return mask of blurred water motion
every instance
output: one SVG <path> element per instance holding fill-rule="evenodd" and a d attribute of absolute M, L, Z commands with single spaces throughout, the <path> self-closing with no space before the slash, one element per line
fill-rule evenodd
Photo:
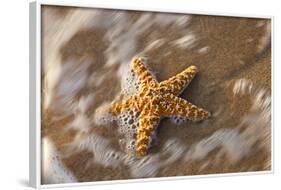
<path fill-rule="evenodd" d="M 271 21 L 266 19 L 223 17 L 126 11 L 47 6 L 43 6 L 42 25 L 42 75 L 43 83 L 42 92 L 43 96 L 42 147 L 42 180 L 43 184 L 56 183 L 77 182 L 156 177 L 271 170 Z M 160 82 L 178 73 L 192 64 L 199 68 L 199 73 L 181 96 L 212 112 L 212 117 L 207 121 L 195 123 L 179 118 L 164 118 L 160 123 L 156 136 L 148 156 L 141 158 L 136 158 L 132 155 L 135 131 L 138 124 L 138 114 L 125 113 L 115 121 L 97 112 L 115 100 L 136 93 L 138 89 L 138 80 L 130 73 L 129 61 L 135 55 L 147 56 L 147 66 Z"/>

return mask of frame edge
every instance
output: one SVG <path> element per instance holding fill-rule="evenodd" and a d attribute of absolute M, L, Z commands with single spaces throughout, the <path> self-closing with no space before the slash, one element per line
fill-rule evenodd
<path fill-rule="evenodd" d="M 36 87 L 36 60 L 38 55 L 36 55 L 37 43 L 37 38 L 36 40 L 37 32 L 37 4 L 35 1 L 29 3 L 29 185 L 32 187 L 37 188 L 39 184 L 37 179 L 38 173 L 37 162 L 38 158 L 37 153 L 37 144 L 38 144 L 36 136 L 37 136 L 36 117 L 36 111 L 37 113 L 36 104 L 36 99 L 37 101 L 36 92 L 37 88 Z"/>

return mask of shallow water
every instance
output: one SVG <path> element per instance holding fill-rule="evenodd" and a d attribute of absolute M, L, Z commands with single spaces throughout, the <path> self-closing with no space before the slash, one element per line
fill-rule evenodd
<path fill-rule="evenodd" d="M 271 170 L 271 25 L 270 20 L 227 17 L 157 13 L 44 6 L 42 18 L 42 100 L 42 184 L 59 183 L 156 177 Z M 146 65 L 156 78 L 161 81 L 175 75 L 191 65 L 196 65 L 200 71 L 188 87 L 180 96 L 211 112 L 212 117 L 202 122 L 193 122 L 178 118 L 163 118 L 159 124 L 149 154 L 142 158 L 137 158 L 132 155 L 134 135 L 138 121 L 138 116 L 131 115 L 127 122 L 128 113 L 122 113 L 123 117 L 111 118 L 96 110 L 101 110 L 112 102 L 138 92 L 137 80 L 130 73 L 130 61 L 134 55 L 146 56 L 147 60 Z"/>

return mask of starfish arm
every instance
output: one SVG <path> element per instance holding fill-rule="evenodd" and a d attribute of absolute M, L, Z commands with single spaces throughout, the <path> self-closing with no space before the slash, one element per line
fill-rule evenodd
<path fill-rule="evenodd" d="M 139 121 L 139 126 L 137 130 L 136 143 L 136 153 L 138 156 L 142 156 L 146 155 L 151 141 L 151 137 L 155 131 L 156 127 L 158 124 L 160 120 L 160 115 L 155 112 L 153 112 L 150 110 L 146 110 L 144 109 L 141 113 Z"/>
<path fill-rule="evenodd" d="M 137 76 L 141 84 L 141 86 L 144 86 L 148 84 L 156 84 L 157 82 L 146 67 L 145 67 L 143 58 L 138 57 L 134 57 L 131 62 L 132 67 L 133 71 Z"/>
<path fill-rule="evenodd" d="M 170 79 L 163 81 L 160 83 L 160 87 L 164 92 L 168 92 L 174 94 L 174 95 L 178 95 L 187 87 L 198 71 L 196 67 L 197 66 L 191 66 L 189 67 L 180 73 L 175 76 L 170 78 Z"/>
<path fill-rule="evenodd" d="M 168 94 L 165 98 L 166 101 L 159 106 L 161 106 L 162 114 L 167 117 L 174 116 L 178 116 L 185 117 L 190 120 L 195 121 L 199 121 L 207 118 L 210 117 L 211 113 L 207 111 L 202 108 L 200 108 L 187 101 L 172 94 Z"/>
<path fill-rule="evenodd" d="M 138 102 L 139 99 L 137 95 L 133 95 L 135 96 L 131 96 L 127 99 L 122 101 L 120 101 L 113 103 L 111 107 L 110 106 L 110 110 L 109 112 L 115 116 L 119 114 L 123 111 L 127 109 L 134 108 L 138 110 L 138 111 L 140 110 L 140 106 Z"/>

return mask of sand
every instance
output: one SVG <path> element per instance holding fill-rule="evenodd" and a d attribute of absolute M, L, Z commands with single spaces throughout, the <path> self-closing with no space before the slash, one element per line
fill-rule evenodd
<path fill-rule="evenodd" d="M 42 90 L 43 102 L 42 138 L 48 138 L 54 145 L 64 166 L 72 173 L 79 182 L 138 178 L 147 177 L 160 177 L 269 170 L 271 169 L 271 24 L 269 19 L 242 18 L 214 16 L 151 13 L 128 11 L 120 11 L 44 6 L 42 18 L 42 54 L 42 64 L 44 68 L 42 72 L 43 86 Z M 200 71 L 181 96 L 212 113 L 212 117 L 206 121 L 198 123 L 187 121 L 176 125 L 168 118 L 162 119 L 157 132 L 157 141 L 151 149 L 146 162 L 139 160 L 128 162 L 126 152 L 120 141 L 123 135 L 118 133 L 118 126 L 116 122 L 100 125 L 94 122 L 95 111 L 102 105 L 113 101 L 121 92 L 122 67 L 128 65 L 132 56 L 142 53 L 148 58 L 147 65 L 159 81 L 165 80 L 192 65 L 196 65 Z M 96 135 L 101 141 L 89 143 L 84 140 Z M 105 160 L 111 151 L 120 156 Z M 43 177 L 43 182 L 51 182 Z M 67 181 L 62 178 L 61 183 Z M 55 172 L 49 169 L 49 173 Z"/>

